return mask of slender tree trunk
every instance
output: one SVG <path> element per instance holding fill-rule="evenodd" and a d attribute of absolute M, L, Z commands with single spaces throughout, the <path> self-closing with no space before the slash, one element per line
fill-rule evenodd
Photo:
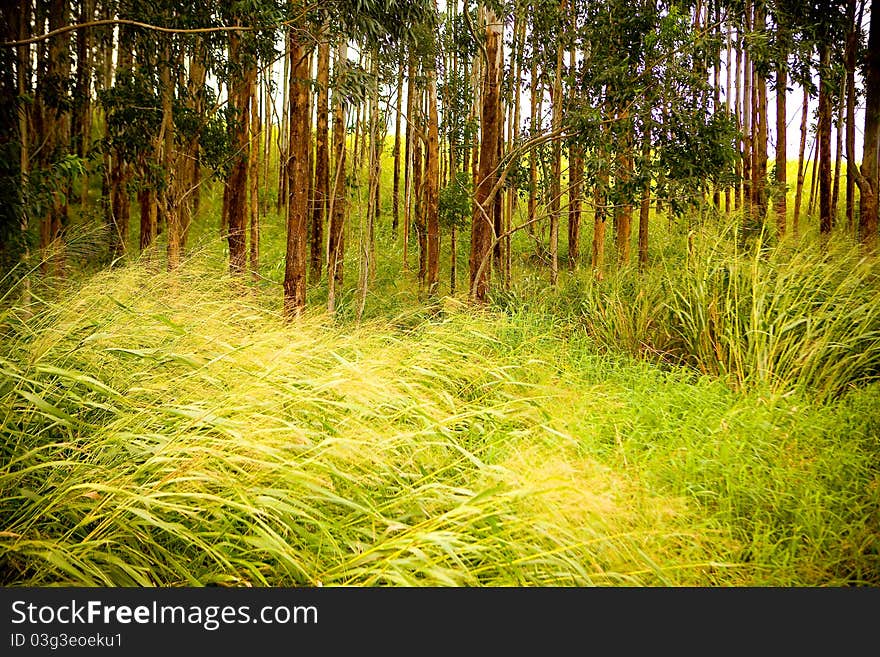
<path fill-rule="evenodd" d="M 182 231 L 182 247 L 185 248 L 188 242 L 190 227 L 200 208 L 201 198 L 200 130 L 188 140 L 185 148 L 184 165 L 182 173 L 186 179 L 184 224 Z M 205 43 L 200 40 L 196 40 L 190 57 L 189 76 L 187 84 L 189 91 L 188 105 L 193 114 L 203 121 L 206 111 L 205 85 L 207 74 L 206 60 L 207 55 Z"/>
<path fill-rule="evenodd" d="M 130 201 L 128 185 L 132 175 L 131 166 L 125 159 L 120 149 L 114 149 L 110 161 L 108 176 L 110 199 L 110 222 L 108 226 L 110 234 L 110 256 L 116 258 L 124 254 L 128 238 L 130 217 Z M 145 181 L 149 189 L 141 199 L 140 208 L 140 246 L 142 252 L 154 241 L 157 232 L 158 200 L 155 184 L 151 181 Z M 120 38 L 117 47 L 117 60 L 116 69 L 117 73 L 131 69 L 133 62 L 131 46 L 120 30 Z M 160 160 L 160 154 L 162 146 L 160 135 L 156 135 L 152 142 L 152 156 L 157 164 Z M 146 176 L 147 168 L 146 159 L 141 164 L 141 173 Z"/>
<path fill-rule="evenodd" d="M 744 82 L 743 76 L 742 27 L 737 27 L 736 50 L 734 75 L 735 81 L 735 100 L 734 107 L 736 124 L 742 134 L 745 134 L 743 91 L 742 87 Z M 735 163 L 735 172 L 737 181 L 734 196 L 734 211 L 739 211 L 742 206 L 743 192 L 743 181 L 745 177 L 744 169 L 745 151 L 743 140 L 738 140 L 740 156 Z"/>
<path fill-rule="evenodd" d="M 308 195 L 310 137 L 308 133 L 309 117 L 309 92 L 310 60 L 309 53 L 299 39 L 299 31 L 291 30 L 288 37 L 290 56 L 289 91 L 290 129 L 288 145 L 289 149 L 287 221 L 287 243 L 285 263 L 283 306 L 285 317 L 290 319 L 298 317 L 303 313 L 306 303 L 307 231 L 309 210 Z"/>
<path fill-rule="evenodd" d="M 369 281 L 375 277 L 376 260 L 374 234 L 378 211 L 378 199 L 376 191 L 379 185 L 379 161 L 381 149 L 379 131 L 379 48 L 374 48 L 371 57 L 372 88 L 369 103 L 369 124 L 363 137 L 364 143 L 369 143 L 368 184 L 367 213 L 365 226 L 362 226 L 360 248 L 361 254 L 358 287 L 357 321 L 361 320 L 364 312 Z M 368 111 L 365 107 L 365 120 Z"/>
<path fill-rule="evenodd" d="M 731 70 L 732 64 L 732 28 L 728 25 L 726 32 L 726 69 L 725 108 L 729 113 L 731 110 L 732 79 L 735 73 Z M 725 203 L 725 211 L 726 215 L 730 215 L 732 208 L 731 188 L 728 184 L 724 189 Z"/>
<path fill-rule="evenodd" d="M 820 49 L 820 61 L 819 108 L 817 134 L 819 142 L 819 196 L 820 214 L 819 229 L 821 234 L 827 234 L 831 232 L 833 225 L 833 220 L 831 208 L 831 161 L 832 157 L 831 146 L 831 127 L 832 121 L 831 90 L 829 77 L 830 57 L 830 48 L 824 44 Z"/>
<path fill-rule="evenodd" d="M 515 19 L 516 23 L 514 31 L 514 41 L 516 52 L 514 59 L 515 63 L 514 80 L 522 80 L 522 74 L 526 33 L 526 20 L 518 14 Z M 512 143 L 516 144 L 519 140 L 521 120 L 522 93 L 516 90 L 513 94 L 513 117 L 510 129 Z M 512 234 L 509 225 L 505 241 L 505 289 L 510 287 L 512 275 Z M 514 224 L 514 213 L 517 205 L 518 190 L 512 186 L 508 193 L 508 220 L 509 224 Z"/>
<path fill-rule="evenodd" d="M 425 206 L 427 237 L 427 291 L 429 297 L 436 295 L 438 290 L 438 277 L 440 242 L 438 205 L 439 199 L 439 131 L 436 74 L 433 63 L 429 62 L 426 70 L 428 102 L 428 139 L 426 153 L 425 182 Z"/>
<path fill-rule="evenodd" d="M 842 160 L 843 156 L 843 136 L 844 132 L 843 123 L 845 103 L 845 77 L 838 91 L 839 96 L 838 101 L 837 115 L 835 156 L 834 171 L 832 181 L 831 204 L 831 209 L 832 225 L 836 225 L 839 216 L 838 209 L 839 190 L 840 184 Z"/>
<path fill-rule="evenodd" d="M 328 312 L 334 313 L 337 287 L 342 286 L 343 276 L 345 210 L 346 206 L 345 189 L 346 133 L 346 108 L 339 92 L 335 90 L 333 98 L 334 111 L 333 124 L 333 148 L 335 155 L 335 164 L 334 179 L 329 207 L 330 220 L 328 242 L 327 270 L 328 286 Z M 344 38 L 340 37 L 336 48 L 335 61 L 336 79 L 341 80 L 345 74 L 346 48 Z"/>
<path fill-rule="evenodd" d="M 89 156 L 91 136 L 91 124 L 92 114 L 91 110 L 92 40 L 92 28 L 86 27 L 77 31 L 77 63 L 76 86 L 76 100 L 74 106 L 74 116 L 71 127 L 74 131 L 75 148 L 78 155 L 85 160 Z M 95 0 L 80 0 L 79 23 L 84 24 L 90 22 L 95 18 Z M 89 183 L 88 169 L 86 168 L 82 176 L 81 183 L 80 203 L 83 207 L 87 206 Z"/>
<path fill-rule="evenodd" d="M 606 228 L 607 207 L 606 208 L 609 179 L 608 165 L 605 161 L 607 154 L 601 145 L 598 152 L 599 168 L 594 194 L 594 232 L 592 246 L 591 262 L 594 278 L 600 281 L 604 278 Z M 602 128 L 604 135 L 606 139 L 610 128 L 606 123 Z"/>
<path fill-rule="evenodd" d="M 20 145 L 19 158 L 19 170 L 21 189 L 28 189 L 31 167 L 30 161 L 31 139 L 30 121 L 32 108 L 23 103 L 18 106 L 18 125 Z M 23 98 L 31 92 L 31 47 L 27 43 L 17 47 L 17 90 L 19 97 Z M 27 264 L 30 258 L 30 250 L 28 236 L 30 220 L 28 204 L 24 203 L 21 207 L 19 228 L 22 240 L 22 251 L 20 261 L 26 266 L 22 269 L 27 272 Z M 20 0 L 18 8 L 17 38 L 22 41 L 30 37 L 31 11 L 30 0 Z M 30 276 L 25 274 L 21 281 L 21 307 L 27 309 L 31 299 Z M 12 20 L 7 26 L 10 38 L 14 35 Z"/>
<path fill-rule="evenodd" d="M 415 112 L 415 68 L 412 57 L 410 56 L 407 74 L 407 123 L 405 133 L 404 182 L 404 214 L 403 237 L 403 270 L 408 271 L 408 249 L 413 199 L 412 182 L 414 163 L 413 139 L 415 138 L 414 128 Z"/>
<path fill-rule="evenodd" d="M 38 108 L 40 124 L 35 133 L 42 142 L 38 147 L 38 162 L 42 168 L 49 168 L 69 153 L 70 113 L 60 101 L 65 95 L 63 84 L 69 77 L 70 33 L 64 33 L 49 40 L 38 83 Z M 62 274 L 63 265 L 60 248 L 49 258 L 47 250 L 54 243 L 61 238 L 62 226 L 67 223 L 68 207 L 66 190 L 55 190 L 51 194 L 47 210 L 42 219 L 40 234 L 40 248 L 46 255 L 41 262 L 44 273 Z M 66 25 L 69 20 L 69 3 L 65 0 L 51 0 L 48 7 L 48 25 L 50 32 Z"/>
<path fill-rule="evenodd" d="M 647 267 L 648 261 L 648 239 L 649 219 L 651 199 L 651 180 L 650 175 L 646 175 L 642 190 L 642 195 L 640 207 L 638 233 L 638 256 L 639 268 L 643 270 Z M 644 141 L 642 145 L 642 159 L 645 167 L 647 165 L 651 156 L 651 146 L 650 127 L 645 127 Z"/>
<path fill-rule="evenodd" d="M 809 87 L 805 84 L 803 88 L 803 97 L 800 130 L 800 138 L 797 171 L 797 176 L 792 225 L 792 231 L 795 237 L 798 237 L 799 218 L 802 200 L 806 168 L 804 157 L 805 155 L 808 126 L 809 98 Z"/>
<path fill-rule="evenodd" d="M 401 60 L 398 73 L 396 106 L 395 119 L 395 134 L 393 152 L 393 173 L 392 196 L 392 231 L 397 234 L 399 223 L 399 198 L 400 178 L 401 152 L 401 122 L 403 90 L 404 68 L 403 60 Z"/>
<path fill-rule="evenodd" d="M 752 143 L 753 128 L 752 115 L 753 98 L 752 81 L 753 64 L 749 55 L 746 51 L 743 56 L 743 80 L 742 117 L 743 146 L 742 169 L 743 191 L 743 219 L 746 224 L 751 221 L 753 211 L 751 205 L 752 197 L 752 167 L 753 163 L 752 158 L 754 154 Z M 745 29 L 747 33 L 751 30 L 750 11 L 750 3 L 746 2 Z"/>
<path fill-rule="evenodd" d="M 527 209 L 528 213 L 528 230 L 530 234 L 534 232 L 534 225 L 536 220 L 537 204 L 537 168 L 538 148 L 533 146 L 529 152 L 529 188 Z M 537 77 L 538 70 L 537 57 L 531 57 L 530 82 L 530 138 L 538 134 L 538 127 L 541 87 Z"/>
<path fill-rule="evenodd" d="M 329 103 L 329 77 L 330 43 L 325 40 L 318 44 L 317 70 L 315 173 L 314 195 L 312 219 L 310 272 L 313 282 L 321 279 L 324 250 L 324 227 L 329 197 L 329 147 L 328 143 Z"/>
<path fill-rule="evenodd" d="M 631 250 L 632 215 L 632 205 L 628 195 L 614 211 L 616 248 L 617 247 L 618 265 L 625 265 L 629 263 Z M 616 183 L 626 188 L 631 180 L 633 164 L 632 150 L 633 144 L 633 129 L 632 120 L 625 111 L 620 117 L 624 126 L 624 134 L 621 139 L 621 149 L 618 161 L 618 177 Z"/>
<path fill-rule="evenodd" d="M 553 169 L 550 188 L 550 205 L 549 209 L 550 219 L 550 284 L 555 287 L 558 282 L 559 265 L 558 252 L 559 233 L 562 187 L 562 170 L 561 143 L 557 138 L 553 143 Z M 557 45 L 555 74 L 552 92 L 552 129 L 555 133 L 561 128 L 563 104 L 562 89 L 563 46 L 560 40 Z M 566 0 L 562 0 L 560 4 L 560 16 L 565 14 Z"/>
<path fill-rule="evenodd" d="M 860 25 L 856 25 L 856 0 L 847 0 L 847 21 L 850 27 L 847 37 L 845 52 L 845 60 L 846 82 L 845 86 L 846 100 L 846 159 L 847 163 L 846 172 L 846 225 L 851 232 L 854 227 L 855 179 L 853 168 L 856 161 L 855 148 L 855 109 L 856 105 L 855 76 L 857 42 Z"/>
<path fill-rule="evenodd" d="M 785 235 L 787 226 L 787 114 L 786 106 L 787 86 L 787 74 L 784 62 L 777 67 L 776 86 L 776 147 L 775 180 L 777 192 L 774 206 L 775 210 L 777 231 L 779 236 Z"/>
<path fill-rule="evenodd" d="M 809 204 L 808 213 L 811 218 L 816 214 L 816 201 L 818 197 L 818 167 L 820 150 L 819 145 L 818 135 L 814 138 L 811 150 L 813 157 L 811 175 L 810 199 Z"/>
<path fill-rule="evenodd" d="M 413 159 L 413 223 L 416 233 L 416 240 L 418 248 L 418 260 L 417 277 L 420 296 L 424 287 L 427 274 L 427 241 L 424 208 L 424 166 L 422 146 L 422 140 L 420 136 L 414 134 L 415 139 L 413 145 L 412 155 Z M 415 102 L 418 107 L 417 116 L 414 120 L 413 126 L 415 131 L 424 132 L 424 127 L 422 107 L 422 93 L 419 89 Z"/>
<path fill-rule="evenodd" d="M 865 79 L 866 95 L 864 121 L 863 155 L 859 178 L 860 198 L 859 239 L 867 249 L 874 251 L 877 247 L 878 237 L 878 193 L 880 193 L 880 176 L 878 176 L 878 157 L 880 157 L 880 12 L 876 6 L 872 5 L 868 46 L 865 56 Z"/>
<path fill-rule="evenodd" d="M 170 271 L 177 270 L 180 263 L 182 230 L 178 205 L 179 197 L 177 164 L 176 159 L 173 114 L 174 89 L 171 70 L 172 60 L 172 47 L 168 35 L 160 60 L 159 74 L 162 102 L 162 125 L 160 132 L 162 139 L 162 162 L 166 180 L 161 196 L 161 208 L 165 218 L 167 233 L 166 238 L 167 266 Z"/>
<path fill-rule="evenodd" d="M 288 72 L 291 67 L 289 50 L 285 49 L 282 79 L 282 110 L 278 140 L 279 154 L 278 192 L 276 204 L 277 209 L 287 208 L 288 192 L 288 176 L 287 169 L 289 162 L 289 102 L 290 98 Z"/>
<path fill-rule="evenodd" d="M 229 38 L 229 57 L 232 64 L 242 67 L 241 75 L 235 77 L 230 86 L 230 104 L 235 112 L 235 121 L 231 130 L 231 137 L 234 150 L 234 158 L 226 184 L 226 218 L 224 223 L 226 227 L 229 253 L 229 268 L 231 274 L 243 274 L 246 268 L 247 258 L 247 228 L 248 206 L 247 200 L 248 184 L 248 156 L 250 149 L 250 139 L 249 132 L 252 92 L 256 76 L 256 63 L 245 63 L 250 57 L 241 51 L 241 39 L 237 33 L 231 32 Z"/>
<path fill-rule="evenodd" d="M 582 149 L 579 145 L 573 144 L 569 148 L 569 194 L 568 229 L 568 266 L 571 271 L 576 271 L 579 262 L 580 238 L 581 192 L 583 177 L 583 158 Z M 576 49 L 572 48 L 570 52 L 570 65 L 572 77 L 577 65 Z M 572 83 L 569 96 L 574 100 L 576 95 L 576 85 Z"/>
<path fill-rule="evenodd" d="M 469 262 L 469 295 L 471 299 L 483 303 L 487 301 L 491 268 L 487 266 L 487 260 L 491 258 L 492 236 L 494 226 L 493 207 L 489 195 L 497 179 L 497 145 L 501 121 L 500 110 L 500 95 L 503 55 L 503 24 L 491 9 L 486 9 L 485 44 L 485 57 L 482 84 L 481 134 L 479 157 L 479 167 L 471 232 L 471 248 Z"/>
<path fill-rule="evenodd" d="M 761 227 L 766 217 L 768 204 L 766 184 L 767 174 L 768 119 L 766 78 L 753 63 L 753 87 L 754 91 L 753 130 L 752 198 L 753 224 L 756 229 Z M 754 28 L 761 36 L 766 34 L 766 23 L 763 5 L 755 2 L 754 19 Z"/>
<path fill-rule="evenodd" d="M 253 281 L 259 279 L 260 225 L 259 191 L 260 187 L 261 136 L 262 126 L 258 99 L 261 95 L 255 78 L 252 85 L 252 96 L 250 104 L 250 149 L 248 162 L 249 170 L 249 195 L 250 199 L 249 216 L 250 231 L 249 236 L 249 267 Z"/>

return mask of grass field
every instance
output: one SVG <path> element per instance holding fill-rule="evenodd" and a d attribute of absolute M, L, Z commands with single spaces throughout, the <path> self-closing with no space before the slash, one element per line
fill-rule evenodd
<path fill-rule="evenodd" d="M 362 323 L 353 320 L 358 230 L 350 229 L 346 284 L 335 316 L 324 313 L 325 285 L 311 283 L 307 316 L 291 325 L 280 319 L 284 237 L 282 218 L 271 212 L 264 217 L 260 281 L 228 278 L 216 214 L 222 189 L 205 191 L 203 212 L 193 231 L 190 255 L 177 274 L 144 257 L 55 287 L 35 280 L 29 306 L 7 303 L 0 316 L 0 570 L 3 585 L 79 585 L 706 586 L 878 586 L 880 580 L 880 269 L 841 233 L 821 249 L 808 220 L 799 238 L 742 250 L 716 219 L 652 217 L 651 270 L 610 267 L 606 281 L 593 282 L 587 267 L 563 276 L 552 291 L 525 232 L 516 235 L 513 285 L 480 310 L 465 304 L 467 233 L 461 241 L 459 293 L 448 297 L 448 239 L 443 242 L 440 298 L 419 302 L 414 272 L 401 270 L 401 243 L 389 230 L 390 192 L 377 236 L 379 260 Z M 92 242 L 85 234 L 81 253 L 89 255 Z"/>

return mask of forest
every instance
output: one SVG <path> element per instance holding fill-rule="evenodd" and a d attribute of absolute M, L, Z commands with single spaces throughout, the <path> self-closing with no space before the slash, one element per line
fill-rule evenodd
<path fill-rule="evenodd" d="M 0 4 L 0 580 L 2 586 L 635 586 L 880 586 L 880 232 L 880 24 L 869 0 L 201 0 L 11 0 Z"/>

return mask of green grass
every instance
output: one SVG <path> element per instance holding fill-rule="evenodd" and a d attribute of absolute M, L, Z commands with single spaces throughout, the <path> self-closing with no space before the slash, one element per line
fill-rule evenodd
<path fill-rule="evenodd" d="M 355 326 L 315 311 L 293 326 L 280 322 L 271 293 L 243 289 L 195 260 L 175 276 L 137 265 L 97 275 L 59 301 L 37 302 L 27 318 L 14 309 L 5 313 L 2 363 L 3 447 L 0 558 L 5 585 L 304 585 L 808 585 L 875 584 L 880 580 L 877 534 L 877 419 L 869 412 L 880 400 L 877 386 L 861 389 L 836 404 L 814 405 L 810 397 L 734 391 L 717 379 L 682 368 L 663 369 L 621 354 L 603 353 L 580 325 L 534 311 L 477 313 L 451 300 L 431 315 L 420 310 Z"/>
<path fill-rule="evenodd" d="M 652 268 L 643 273 L 610 263 L 607 278 L 597 284 L 586 267 L 562 275 L 554 292 L 526 234 L 514 238 L 514 284 L 479 311 L 465 304 L 467 235 L 460 242 L 458 295 L 419 301 L 411 244 L 409 272 L 401 271 L 402 244 L 389 230 L 390 192 L 377 236 L 379 260 L 362 323 L 354 321 L 357 232 L 349 228 L 346 281 L 335 316 L 324 313 L 325 284 L 311 281 L 307 316 L 289 325 L 280 318 L 284 230 L 282 218 L 271 212 L 264 217 L 260 280 L 231 280 L 216 218 L 221 190 L 207 187 L 187 258 L 179 273 L 166 273 L 159 257 L 139 258 L 62 283 L 34 278 L 28 307 L 6 300 L 0 324 L 0 585 L 84 585 L 799 586 L 880 586 L 880 309 L 876 265 L 848 246 L 819 249 L 815 236 L 743 246 L 711 221 L 652 219 Z M 448 239 L 443 239 L 441 292 L 448 291 Z M 83 232 L 82 260 L 98 246 Z"/>

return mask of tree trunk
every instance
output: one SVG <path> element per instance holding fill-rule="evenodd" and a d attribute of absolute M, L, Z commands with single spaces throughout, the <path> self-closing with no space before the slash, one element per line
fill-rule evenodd
<path fill-rule="evenodd" d="M 130 201 L 128 185 L 132 175 L 131 166 L 124 158 L 120 149 L 114 149 L 111 157 L 108 175 L 110 198 L 109 230 L 110 234 L 110 254 L 113 259 L 124 254 L 128 237 L 130 216 Z M 139 243 L 141 251 L 149 248 L 157 234 L 158 198 L 155 185 L 151 179 L 144 182 L 149 189 L 140 199 L 140 236 Z M 117 77 L 120 72 L 129 70 L 133 64 L 133 57 L 130 43 L 120 30 L 120 38 L 117 47 Z M 160 135 L 156 135 L 152 143 L 153 156 L 158 164 L 162 145 Z M 148 168 L 146 160 L 139 162 L 142 175 L 146 177 Z"/>
<path fill-rule="evenodd" d="M 260 91 L 255 77 L 251 89 L 252 95 L 250 105 L 250 148 L 248 161 L 249 171 L 249 221 L 250 228 L 249 239 L 249 268 L 253 280 L 259 280 L 260 224 L 259 191 L 260 187 L 261 133 L 262 129 L 259 105 Z"/>
<path fill-rule="evenodd" d="M 776 150 L 775 173 L 776 197 L 774 206 L 775 210 L 777 231 L 780 237 L 785 235 L 787 226 L 787 123 L 786 97 L 787 93 L 787 74 L 784 62 L 780 64 L 777 70 L 776 83 Z"/>
<path fill-rule="evenodd" d="M 398 73 L 396 106 L 395 119 L 395 132 L 393 152 L 393 173 L 392 196 L 392 229 L 396 236 L 399 224 L 399 190 L 400 186 L 401 144 L 401 124 L 404 70 L 403 60 L 401 60 Z"/>
<path fill-rule="evenodd" d="M 328 144 L 329 76 L 330 43 L 325 40 L 318 44 L 317 71 L 315 174 L 314 194 L 311 239 L 311 279 L 316 282 L 321 278 L 324 247 L 324 226 L 329 196 L 329 149 Z"/>
<path fill-rule="evenodd" d="M 197 215 L 201 202 L 200 134 L 196 132 L 190 139 L 186 146 L 185 153 L 185 163 L 183 169 L 186 174 L 186 198 L 183 230 L 182 231 L 182 247 L 186 247 L 192 222 Z M 201 40 L 197 40 L 194 45 L 190 59 L 188 86 L 189 92 L 188 104 L 191 111 L 202 120 L 204 120 L 206 109 L 205 83 L 207 74 L 206 60 L 207 54 L 205 44 Z"/>
<path fill-rule="evenodd" d="M 855 163 L 855 103 L 856 99 L 855 82 L 856 52 L 858 41 L 858 32 L 861 26 L 856 24 L 856 0 L 847 0 L 847 22 L 850 27 L 848 31 L 844 57 L 845 61 L 846 81 L 845 87 L 846 99 L 846 135 L 845 139 L 847 164 L 846 171 L 846 225 L 851 232 L 854 227 L 855 177 L 853 170 Z"/>
<path fill-rule="evenodd" d="M 309 202 L 308 195 L 310 137 L 308 133 L 309 117 L 309 85 L 310 69 L 309 54 L 299 39 L 299 31 L 291 30 L 288 37 L 290 56 L 289 89 L 289 163 L 287 168 L 288 182 L 287 225 L 287 236 L 283 290 L 283 311 L 286 318 L 291 319 L 298 317 L 303 313 L 306 303 L 307 234 Z"/>
<path fill-rule="evenodd" d="M 427 81 L 428 105 L 428 139 L 426 153 L 425 182 L 425 208 L 427 235 L 427 292 L 429 297 L 436 296 L 438 288 L 438 278 L 440 242 L 438 205 L 439 199 L 439 133 L 436 77 L 433 62 L 429 62 L 426 73 Z"/>
<path fill-rule="evenodd" d="M 89 156 L 91 135 L 91 86 L 92 64 L 91 58 L 92 40 L 92 28 L 86 27 L 77 31 L 77 62 L 76 85 L 76 99 L 74 103 L 74 114 L 72 125 L 74 147 L 78 155 L 85 160 Z M 95 0 L 80 0 L 79 23 L 84 24 L 90 22 L 95 19 Z M 80 201 L 83 207 L 87 206 L 89 182 L 88 169 L 82 174 Z"/>
<path fill-rule="evenodd" d="M 553 152 L 553 169 L 550 183 L 550 205 L 549 209 L 550 219 L 549 252 L 550 258 L 550 284 L 555 287 L 558 282 L 559 265 L 558 254 L 559 230 L 562 188 L 561 143 L 559 139 L 555 139 L 552 144 Z M 563 100 L 562 91 L 563 46 L 561 40 L 557 45 L 555 74 L 552 92 L 552 132 L 559 132 L 562 123 Z M 560 4 L 560 16 L 565 14 L 566 0 L 562 0 Z"/>
<path fill-rule="evenodd" d="M 626 198 L 618 199 L 619 205 L 614 210 L 615 228 L 615 233 L 618 261 L 619 266 L 629 264 L 631 249 L 632 215 L 632 205 L 627 191 Z M 618 157 L 618 177 L 615 184 L 627 188 L 632 177 L 633 159 L 632 155 L 633 139 L 633 129 L 632 120 L 626 111 L 619 117 L 625 127 L 620 146 L 620 153 Z"/>
<path fill-rule="evenodd" d="M 638 237 L 638 261 L 640 269 L 646 269 L 648 262 L 648 236 L 649 220 L 651 199 L 650 195 L 651 189 L 650 169 L 648 169 L 648 175 L 645 176 L 645 180 L 643 185 L 639 216 Z M 648 167 L 649 162 L 651 155 L 651 146 L 650 127 L 646 126 L 645 130 L 644 141 L 642 145 L 642 156 L 643 166 Z"/>
<path fill-rule="evenodd" d="M 568 193 L 569 199 L 568 224 L 568 266 L 571 271 L 575 271 L 578 266 L 580 254 L 580 226 L 581 204 L 581 193 L 583 177 L 583 155 L 581 146 L 573 143 L 569 148 L 569 189 Z M 572 48 L 570 55 L 570 75 L 574 75 L 577 63 L 576 54 L 576 49 Z M 574 100 L 576 95 L 576 85 L 572 83 L 569 96 Z"/>
<path fill-rule="evenodd" d="M 180 263 L 181 245 L 181 226 L 178 205 L 178 173 L 176 167 L 176 160 L 173 115 L 173 104 L 174 88 L 171 75 L 172 55 L 170 36 L 165 36 L 166 40 L 160 60 L 159 76 L 162 102 L 162 125 L 160 132 L 162 139 L 162 163 L 166 178 L 161 197 L 161 208 L 166 222 L 167 268 L 172 271 L 178 269 Z"/>
<path fill-rule="evenodd" d="M 70 32 L 50 38 L 38 83 L 38 128 L 35 133 L 42 140 L 38 152 L 40 166 L 47 169 L 62 159 L 69 151 L 70 115 L 63 103 L 65 95 L 64 84 L 69 76 Z M 45 253 L 51 244 L 60 239 L 63 225 L 67 222 L 68 206 L 64 190 L 55 190 L 51 195 L 46 213 L 43 217 L 40 232 L 40 247 Z M 59 29 L 69 22 L 69 3 L 65 0 L 51 0 L 48 9 L 48 31 Z M 46 255 L 41 262 L 44 273 L 61 274 L 62 266 L 60 250 L 50 256 Z"/>
<path fill-rule="evenodd" d="M 799 151 L 797 169 L 797 176 L 792 225 L 792 231 L 795 237 L 798 237 L 799 218 L 802 200 L 806 168 L 804 159 L 806 147 L 809 105 L 809 87 L 805 84 L 803 88 L 803 97 L 801 117 Z"/>
<path fill-rule="evenodd" d="M 528 215 L 527 229 L 532 235 L 536 221 L 537 203 L 537 168 L 538 148 L 533 146 L 529 152 L 529 184 L 527 209 Z M 537 57 L 531 57 L 530 80 L 530 130 L 529 137 L 533 137 L 538 134 L 538 127 L 541 88 L 537 76 L 538 71 Z"/>
<path fill-rule="evenodd" d="M 594 278 L 600 282 L 604 277 L 606 228 L 607 207 L 606 208 L 609 179 L 608 165 L 605 161 L 607 154 L 604 148 L 600 147 L 598 153 L 599 169 L 594 194 L 594 232 L 592 246 L 591 262 Z M 609 127 L 606 123 L 602 128 L 603 134 L 603 139 L 607 138 Z"/>
<path fill-rule="evenodd" d="M 335 313 L 335 301 L 337 287 L 342 285 L 343 279 L 344 235 L 346 199 L 345 194 L 346 128 L 346 110 L 345 105 L 338 91 L 334 91 L 333 100 L 333 148 L 335 155 L 335 163 L 334 180 L 329 205 L 330 220 L 328 242 L 327 267 L 328 289 L 328 312 Z M 341 80 L 345 73 L 346 48 L 344 39 L 340 38 L 336 49 L 335 60 L 336 79 Z"/>
<path fill-rule="evenodd" d="M 766 80 L 765 76 L 759 71 L 757 66 L 753 64 L 753 82 L 754 94 L 753 123 L 752 196 L 753 228 L 760 229 L 766 217 L 768 204 L 766 187 L 767 173 L 768 118 Z M 764 10 L 762 4 L 756 2 L 754 16 L 754 29 L 762 35 L 767 34 Z"/>
<path fill-rule="evenodd" d="M 246 234 L 248 210 L 247 197 L 250 110 L 253 87 L 256 75 L 255 63 L 244 63 L 251 58 L 241 52 L 241 39 L 237 33 L 231 32 L 229 38 L 229 57 L 231 65 L 242 67 L 241 74 L 235 77 L 230 86 L 230 105 L 235 113 L 235 119 L 230 134 L 235 155 L 226 183 L 227 202 L 225 206 L 226 216 L 224 223 L 226 227 L 229 253 L 229 268 L 231 274 L 240 274 L 245 271 L 247 258 L 247 243 Z"/>
<path fill-rule="evenodd" d="M 282 81 L 282 109 L 278 142 L 279 155 L 278 178 L 278 188 L 276 206 L 278 210 L 287 207 L 288 195 L 288 177 L 287 168 L 289 161 L 289 101 L 290 97 L 288 72 L 291 66 L 290 59 L 290 53 L 285 48 Z"/>
<path fill-rule="evenodd" d="M 818 117 L 817 136 L 819 143 L 819 202 L 820 208 L 819 227 L 820 233 L 827 234 L 831 232 L 833 225 L 833 219 L 831 209 L 831 161 L 832 157 L 831 144 L 832 111 L 831 102 L 831 83 L 829 79 L 830 55 L 830 47 L 823 44 L 820 48 L 820 61 L 819 108 Z"/>
<path fill-rule="evenodd" d="M 413 223 L 416 233 L 416 240 L 418 248 L 418 258 L 417 277 L 420 296 L 424 286 L 427 274 L 427 241 L 424 208 L 424 167 L 422 145 L 422 140 L 415 132 L 422 132 L 424 128 L 422 108 L 422 94 L 418 90 L 414 104 L 419 107 L 413 120 L 414 134 L 414 139 L 412 151 L 413 165 L 412 183 L 413 187 Z"/>
<path fill-rule="evenodd" d="M 753 97 L 752 86 L 752 76 L 753 66 L 750 57 L 746 51 L 743 56 L 743 76 L 742 121 L 741 127 L 743 135 L 742 175 L 743 185 L 743 219 L 746 224 L 751 221 L 752 211 L 751 205 L 752 195 L 752 159 L 753 155 L 752 138 L 753 131 L 752 116 Z M 746 2 L 745 29 L 747 33 L 751 30 L 750 13 L 750 4 Z"/>
<path fill-rule="evenodd" d="M 415 68 L 412 57 L 410 56 L 407 74 L 407 123 L 405 133 L 404 181 L 404 214 L 403 237 L 403 270 L 408 271 L 408 250 L 413 201 L 413 181 L 414 157 L 413 140 L 415 136 L 414 128 L 415 112 Z"/>
<path fill-rule="evenodd" d="M 878 239 L 878 192 L 880 192 L 880 177 L 878 177 L 878 157 L 880 157 L 880 12 L 874 6 L 870 18 L 870 33 L 865 58 L 865 70 L 866 104 L 864 118 L 863 156 L 860 171 L 860 202 L 859 235 L 861 243 L 870 250 L 876 250 Z"/>
<path fill-rule="evenodd" d="M 471 246 L 469 262 L 469 297 L 481 303 L 487 302 L 491 269 L 487 264 L 491 256 L 494 223 L 493 210 L 494 205 L 489 197 L 497 179 L 497 145 L 501 126 L 500 105 L 500 93 L 503 57 L 503 22 L 487 7 L 484 44 L 486 55 L 482 84 L 481 134 L 479 157 L 479 166 L 471 231 Z"/>
<path fill-rule="evenodd" d="M 845 95 L 844 91 L 845 77 L 838 91 L 838 101 L 837 116 L 835 157 L 834 170 L 832 179 L 831 208 L 832 225 L 836 225 L 838 218 L 838 205 L 841 171 L 843 152 L 843 122 L 845 103 Z"/>

